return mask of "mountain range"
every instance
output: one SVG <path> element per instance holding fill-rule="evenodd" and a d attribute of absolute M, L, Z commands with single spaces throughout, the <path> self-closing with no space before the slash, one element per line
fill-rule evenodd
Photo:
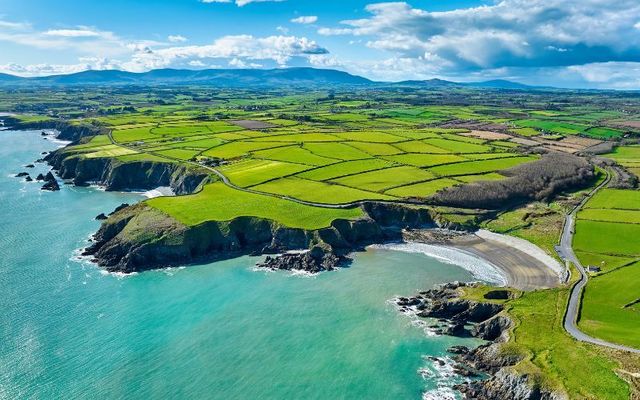
<path fill-rule="evenodd" d="M 112 85 L 116 86 L 129 85 L 165 85 L 169 86 L 186 85 L 205 85 L 221 87 L 278 87 L 295 86 L 302 87 L 325 86 L 397 86 L 434 88 L 457 87 L 472 87 L 502 89 L 531 89 L 535 87 L 504 80 L 494 80 L 481 82 L 461 83 L 438 79 L 395 82 L 376 82 L 363 77 L 332 69 L 298 68 L 282 68 L 278 69 L 216 69 L 196 70 L 174 69 L 159 69 L 138 73 L 116 70 L 91 70 L 69 74 L 26 78 L 0 73 L 0 86 L 51 86 Z"/>

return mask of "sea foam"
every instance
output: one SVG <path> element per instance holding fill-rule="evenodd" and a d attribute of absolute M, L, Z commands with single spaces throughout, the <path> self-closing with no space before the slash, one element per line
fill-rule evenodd
<path fill-rule="evenodd" d="M 472 254 L 459 249 L 445 246 L 420 243 L 393 243 L 391 244 L 381 244 L 369 246 L 372 248 L 387 250 L 400 251 L 410 253 L 418 253 L 426 255 L 446 264 L 450 264 L 459 266 L 468 271 L 477 279 L 501 286 L 507 285 L 507 278 L 499 268 L 487 261 Z"/>

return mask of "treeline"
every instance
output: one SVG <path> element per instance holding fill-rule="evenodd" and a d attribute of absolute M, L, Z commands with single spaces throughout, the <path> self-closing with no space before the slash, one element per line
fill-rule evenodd
<path fill-rule="evenodd" d="M 546 154 L 539 160 L 517 166 L 502 172 L 508 178 L 497 181 L 482 181 L 444 189 L 430 199 L 437 204 L 465 208 L 502 209 L 533 200 L 549 200 L 556 194 L 562 191 L 575 188 L 583 187 L 592 182 L 595 177 L 593 166 L 583 158 L 567 154 L 554 154 Z"/>

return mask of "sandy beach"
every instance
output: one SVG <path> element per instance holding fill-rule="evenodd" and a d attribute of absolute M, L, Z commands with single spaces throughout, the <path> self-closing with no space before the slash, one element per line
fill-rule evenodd
<path fill-rule="evenodd" d="M 466 254 L 470 254 L 483 260 L 478 266 L 489 264 L 492 269 L 500 272 L 507 286 L 523 290 L 532 290 L 560 286 L 560 277 L 564 270 L 563 266 L 537 246 L 525 240 L 482 230 L 475 233 L 460 233 L 441 230 L 419 230 L 405 233 L 405 240 L 409 242 L 422 243 L 456 249 Z"/>

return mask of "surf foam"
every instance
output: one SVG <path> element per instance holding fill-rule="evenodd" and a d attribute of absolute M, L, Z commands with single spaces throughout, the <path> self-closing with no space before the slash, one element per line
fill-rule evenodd
<path fill-rule="evenodd" d="M 458 249 L 445 246 L 420 243 L 395 243 L 391 244 L 384 244 L 372 245 L 371 248 L 378 249 L 407 252 L 408 253 L 420 253 L 428 256 L 446 264 L 457 265 L 470 272 L 476 279 L 502 286 L 507 285 L 507 278 L 500 269 L 488 261 L 471 254 Z"/>

